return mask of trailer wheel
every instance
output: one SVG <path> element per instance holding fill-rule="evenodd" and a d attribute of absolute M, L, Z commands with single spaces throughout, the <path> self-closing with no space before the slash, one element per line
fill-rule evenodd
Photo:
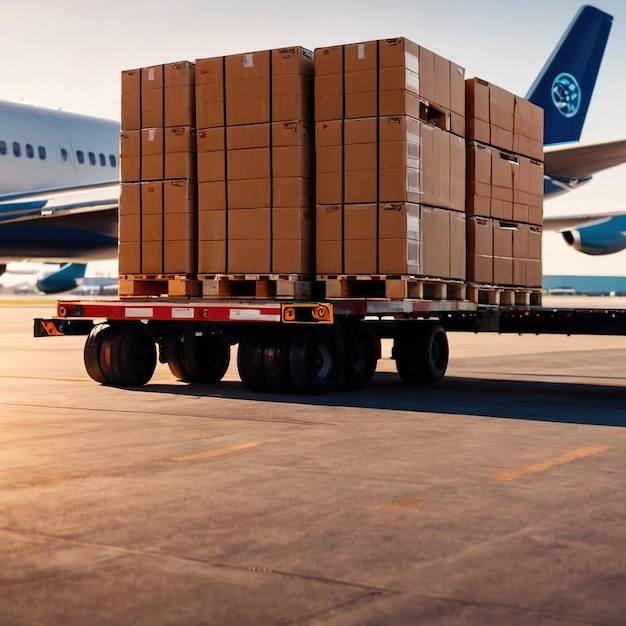
<path fill-rule="evenodd" d="M 289 365 L 294 391 L 298 393 L 304 393 L 317 394 L 328 393 L 336 389 L 340 383 L 343 375 L 344 361 L 343 343 L 339 334 L 334 328 L 308 327 L 297 333 L 292 340 L 289 357 Z"/>
<path fill-rule="evenodd" d="M 394 342 L 394 356 L 398 373 L 404 382 L 408 383 L 427 382 L 433 382 L 441 379 L 445 374 L 447 368 L 449 352 L 447 336 L 444 328 L 438 324 L 429 324 L 421 328 L 407 329 L 397 335 Z"/>
<path fill-rule="evenodd" d="M 214 339 L 205 340 L 201 337 L 195 337 L 192 332 L 179 336 L 173 336 L 167 344 L 167 356 L 169 369 L 176 378 L 184 382 L 195 383 L 217 383 L 221 381 L 227 370 L 230 363 L 230 346 L 225 342 Z"/>
<path fill-rule="evenodd" d="M 280 327 L 271 331 L 268 335 L 265 343 L 262 357 L 264 374 L 268 390 L 277 393 L 289 393 L 293 391 L 293 387 L 290 372 L 290 364 L 289 360 L 292 337 L 292 331 L 288 328 Z"/>
<path fill-rule="evenodd" d="M 152 376 L 156 367 L 156 347 L 154 342 L 140 322 L 110 325 L 103 339 L 100 352 L 100 367 L 106 379 L 108 384 L 124 387 L 133 387 L 145 385 Z"/>
<path fill-rule="evenodd" d="M 100 323 L 93 327 L 86 341 L 84 348 L 84 362 L 86 370 L 89 376 L 95 381 L 102 384 L 108 384 L 109 382 L 101 367 L 101 350 L 103 341 L 110 330 L 110 325 L 106 323 Z"/>
<path fill-rule="evenodd" d="M 381 351 L 379 338 L 367 324 L 360 322 L 356 324 L 349 324 L 343 330 L 343 335 L 345 350 L 344 385 L 346 389 L 357 389 L 367 387 L 375 373 L 377 364 Z"/>
<path fill-rule="evenodd" d="M 249 390 L 257 392 L 263 392 L 268 390 L 263 363 L 263 356 L 266 333 L 259 331 L 258 334 L 244 337 L 239 344 L 237 359 L 237 364 L 239 375 L 243 383 Z"/>

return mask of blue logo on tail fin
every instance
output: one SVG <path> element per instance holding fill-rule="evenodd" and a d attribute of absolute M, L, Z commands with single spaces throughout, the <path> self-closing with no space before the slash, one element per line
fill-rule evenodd
<path fill-rule="evenodd" d="M 525 98 L 544 109 L 544 145 L 578 141 L 580 137 L 612 24 L 612 16 L 596 8 L 589 6 L 583 6 L 579 10 L 531 87 Z"/>
<path fill-rule="evenodd" d="M 581 99 L 581 90 L 579 85 L 575 78 L 569 73 L 561 73 L 555 79 L 552 86 L 552 101 L 559 112 L 563 115 L 568 118 L 575 116 L 579 111 Z"/>

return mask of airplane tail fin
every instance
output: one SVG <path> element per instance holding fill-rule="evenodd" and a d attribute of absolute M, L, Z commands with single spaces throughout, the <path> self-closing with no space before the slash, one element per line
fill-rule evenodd
<path fill-rule="evenodd" d="M 582 6 L 574 18 L 528 92 L 526 98 L 544 109 L 544 141 L 545 145 L 579 140 L 612 24 L 612 16 L 592 6 Z"/>

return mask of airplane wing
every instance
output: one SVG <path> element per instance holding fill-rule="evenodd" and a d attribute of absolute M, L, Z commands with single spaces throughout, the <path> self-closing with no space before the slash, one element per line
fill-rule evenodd
<path fill-rule="evenodd" d="M 544 147 L 544 175 L 565 179 L 580 179 L 611 167 L 626 163 L 626 139 L 607 142 L 590 142 L 550 145 Z"/>
<path fill-rule="evenodd" d="M 118 208 L 120 186 L 118 182 L 108 182 L 77 187 L 46 190 L 24 194 L 15 194 L 0 196 L 0 225 L 18 222 L 53 218 L 78 214 L 109 210 Z"/>
<path fill-rule="evenodd" d="M 626 212 L 614 212 L 610 213 L 584 214 L 570 216 L 544 216 L 543 224 L 546 231 L 560 231 L 571 228 L 584 226 L 587 227 L 606 222 L 616 217 L 626 215 Z"/>

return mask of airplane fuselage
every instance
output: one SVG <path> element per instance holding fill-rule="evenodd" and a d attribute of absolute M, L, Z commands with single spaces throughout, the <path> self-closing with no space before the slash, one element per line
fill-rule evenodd
<path fill-rule="evenodd" d="M 119 181 L 119 134 L 120 126 L 117 122 L 28 105 L 0 101 L 0 197 L 12 194 L 41 191 L 98 183 Z"/>

